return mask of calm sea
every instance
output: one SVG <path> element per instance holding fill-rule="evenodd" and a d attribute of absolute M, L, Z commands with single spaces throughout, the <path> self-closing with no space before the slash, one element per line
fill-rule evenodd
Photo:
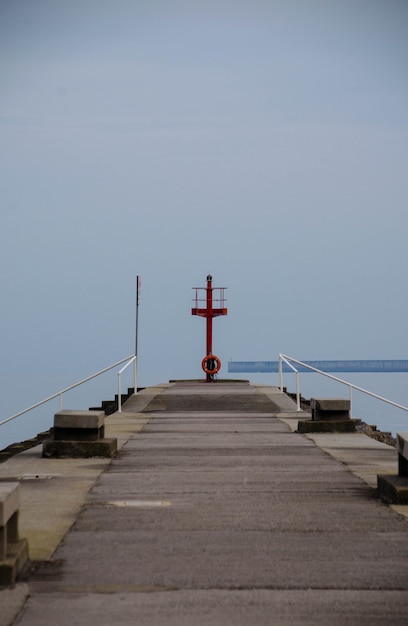
<path fill-rule="evenodd" d="M 352 396 L 352 417 L 361 419 L 370 424 L 376 425 L 379 430 L 391 432 L 394 436 L 397 432 L 408 432 L 408 411 L 401 410 L 354 390 Z M 61 381 L 49 379 L 48 383 L 49 387 L 41 391 L 43 383 L 32 376 L 25 381 L 24 390 L 21 386 L 21 380 L 3 380 L 4 388 L 1 408 L 0 421 L 54 393 L 65 385 Z M 30 438 L 52 426 L 54 413 L 59 410 L 59 400 L 56 399 L 0 427 L 0 450 L 10 444 Z M 408 408 L 408 373 L 347 374 L 338 376 L 354 384 L 400 404 Z M 109 372 L 99 378 L 89 382 L 84 386 L 71 391 L 64 396 L 63 409 L 81 409 L 99 406 L 102 400 L 113 399 L 116 392 L 116 376 Z M 300 373 L 299 377 L 301 394 L 304 398 L 319 397 L 349 397 L 349 388 L 316 374 Z M 277 386 L 279 382 L 277 374 L 250 374 L 251 382 Z M 286 373 L 283 381 L 289 392 L 296 392 L 295 374 Z M 132 384 L 131 371 L 123 383 L 123 389 Z M 236 376 L 245 380 L 245 375 Z M 152 386 L 157 381 L 146 383 Z"/>
<path fill-rule="evenodd" d="M 379 430 L 390 432 L 394 435 L 398 432 L 408 432 L 408 412 L 394 407 L 380 400 L 375 399 L 354 389 L 351 396 L 352 400 L 352 417 L 361 419 L 371 425 L 376 425 Z M 352 374 L 336 374 L 337 377 L 408 408 L 408 373 L 354 373 Z M 299 385 L 302 396 L 307 399 L 314 397 L 333 397 L 350 398 L 349 386 L 333 381 L 316 373 L 299 373 Z M 253 374 L 251 381 L 268 384 L 279 385 L 278 374 Z M 283 383 L 289 392 L 296 392 L 296 382 L 294 374 L 287 373 L 283 374 Z"/>

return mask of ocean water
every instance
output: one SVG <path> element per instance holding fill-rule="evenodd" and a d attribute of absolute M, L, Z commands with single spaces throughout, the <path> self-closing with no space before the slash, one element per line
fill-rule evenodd
<path fill-rule="evenodd" d="M 47 388 L 44 387 L 44 381 L 32 375 L 26 379 L 23 390 L 20 378 L 3 380 L 5 392 L 2 399 L 0 421 L 51 395 L 75 381 L 64 381 L 56 376 L 47 376 Z M 408 432 L 408 412 L 394 407 L 357 391 L 352 391 L 352 417 L 359 418 L 383 431 L 390 432 L 394 435 L 398 432 Z M 52 427 L 54 414 L 60 409 L 59 397 L 31 411 L 0 427 L 0 450 L 12 443 L 18 442 L 32 437 Z M 339 374 L 338 377 L 402 405 L 408 408 L 408 373 L 377 373 L 373 374 Z M 117 372 L 113 370 L 69 392 L 63 396 L 63 409 L 85 409 L 100 405 L 103 400 L 112 400 L 117 392 Z M 304 398 L 319 397 L 336 397 L 349 398 L 349 387 L 314 373 L 299 373 L 300 392 Z M 280 385 L 278 374 L 250 374 L 250 382 L 276 386 Z M 283 382 L 289 392 L 296 392 L 296 380 L 294 374 L 284 373 Z M 133 385 L 131 367 L 123 374 L 122 392 Z M 245 373 L 235 376 L 231 374 L 226 377 L 246 379 Z M 154 384 L 163 381 L 156 381 L 148 384 Z"/>
<path fill-rule="evenodd" d="M 0 422 L 37 403 L 76 382 L 75 377 L 68 381 L 57 372 L 55 374 L 51 373 L 46 377 L 39 375 L 38 377 L 31 375 L 26 377 L 23 385 L 20 377 L 10 377 L 5 383 L 5 377 L 2 377 L 5 391 L 1 403 Z M 9 422 L 0 426 L 0 451 L 11 444 L 25 440 L 35 436 L 39 433 L 48 430 L 53 424 L 54 415 L 60 408 L 60 398 L 58 397 L 29 412 L 24 414 Z M 117 370 L 114 369 L 64 394 L 62 404 L 62 409 L 78 409 L 85 410 L 91 407 L 100 407 L 103 400 L 113 400 L 118 391 L 118 383 Z M 132 366 L 123 373 L 121 385 L 122 393 L 126 392 L 128 387 L 133 387 L 133 379 Z"/>
<path fill-rule="evenodd" d="M 352 403 L 352 417 L 361 419 L 371 425 L 376 425 L 379 430 L 390 432 L 394 435 L 398 432 L 408 432 L 408 373 L 347 373 L 343 374 L 336 374 L 337 377 L 407 408 L 407 410 L 401 410 L 383 401 L 373 398 L 366 394 L 353 389 L 351 395 Z M 350 390 L 348 385 L 342 384 L 315 373 L 299 373 L 299 387 L 301 395 L 307 399 L 314 397 L 331 397 L 350 398 Z M 266 384 L 279 385 L 279 378 L 277 374 L 251 374 L 251 381 Z M 296 381 L 295 374 L 283 373 L 283 384 L 289 392 L 296 393 Z"/>

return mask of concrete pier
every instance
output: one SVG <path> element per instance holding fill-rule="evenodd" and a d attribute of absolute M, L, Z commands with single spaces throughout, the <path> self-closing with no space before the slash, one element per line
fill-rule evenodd
<path fill-rule="evenodd" d="M 299 419 L 310 419 L 310 415 L 297 412 L 295 404 L 276 388 L 240 383 L 184 383 L 162 384 L 130 398 L 121 412 L 108 417 L 105 422 L 106 436 L 118 438 L 119 451 L 115 459 L 42 459 L 40 445 L 0 465 L 0 478 L 21 482 L 21 534 L 28 539 L 33 566 L 30 575 L 14 589 L 0 592 L 3 611 L 0 625 L 13 623 L 18 606 L 21 610 L 14 623 L 19 626 L 112 624 L 183 625 L 269 624 L 284 625 L 406 625 L 408 612 L 408 507 L 390 507 L 379 499 L 376 489 L 377 473 L 395 473 L 398 465 L 397 450 L 357 433 L 302 434 L 296 431 Z"/>

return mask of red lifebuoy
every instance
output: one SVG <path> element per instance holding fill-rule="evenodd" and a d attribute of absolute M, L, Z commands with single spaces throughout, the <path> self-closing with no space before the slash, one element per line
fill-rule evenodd
<path fill-rule="evenodd" d="M 221 367 L 221 363 L 220 359 L 216 356 L 211 354 L 204 357 L 202 361 L 202 368 L 205 373 L 211 375 L 215 374 L 219 371 Z"/>

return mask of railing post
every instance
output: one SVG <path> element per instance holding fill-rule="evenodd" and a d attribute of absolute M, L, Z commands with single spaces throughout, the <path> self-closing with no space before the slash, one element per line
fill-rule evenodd
<path fill-rule="evenodd" d="M 59 396 L 59 410 L 61 411 L 63 407 L 63 393 L 60 393 Z"/>
<path fill-rule="evenodd" d="M 297 411 L 301 411 L 300 400 L 299 380 L 299 373 L 300 372 L 296 371 L 296 388 L 297 406 Z"/>
<path fill-rule="evenodd" d="M 283 381 L 282 364 L 282 357 L 280 353 L 279 355 L 279 387 L 281 392 L 283 392 Z"/>
<path fill-rule="evenodd" d="M 122 406 L 121 399 L 121 370 L 118 374 L 118 412 L 120 412 L 122 411 L 121 404 Z"/>
<path fill-rule="evenodd" d="M 133 380 L 134 394 L 137 394 L 137 356 L 135 356 L 133 364 Z"/>
<path fill-rule="evenodd" d="M 349 388 L 349 392 L 350 406 L 350 417 L 351 419 L 353 414 L 352 407 L 353 409 L 352 400 L 352 387 L 350 384 Z"/>

